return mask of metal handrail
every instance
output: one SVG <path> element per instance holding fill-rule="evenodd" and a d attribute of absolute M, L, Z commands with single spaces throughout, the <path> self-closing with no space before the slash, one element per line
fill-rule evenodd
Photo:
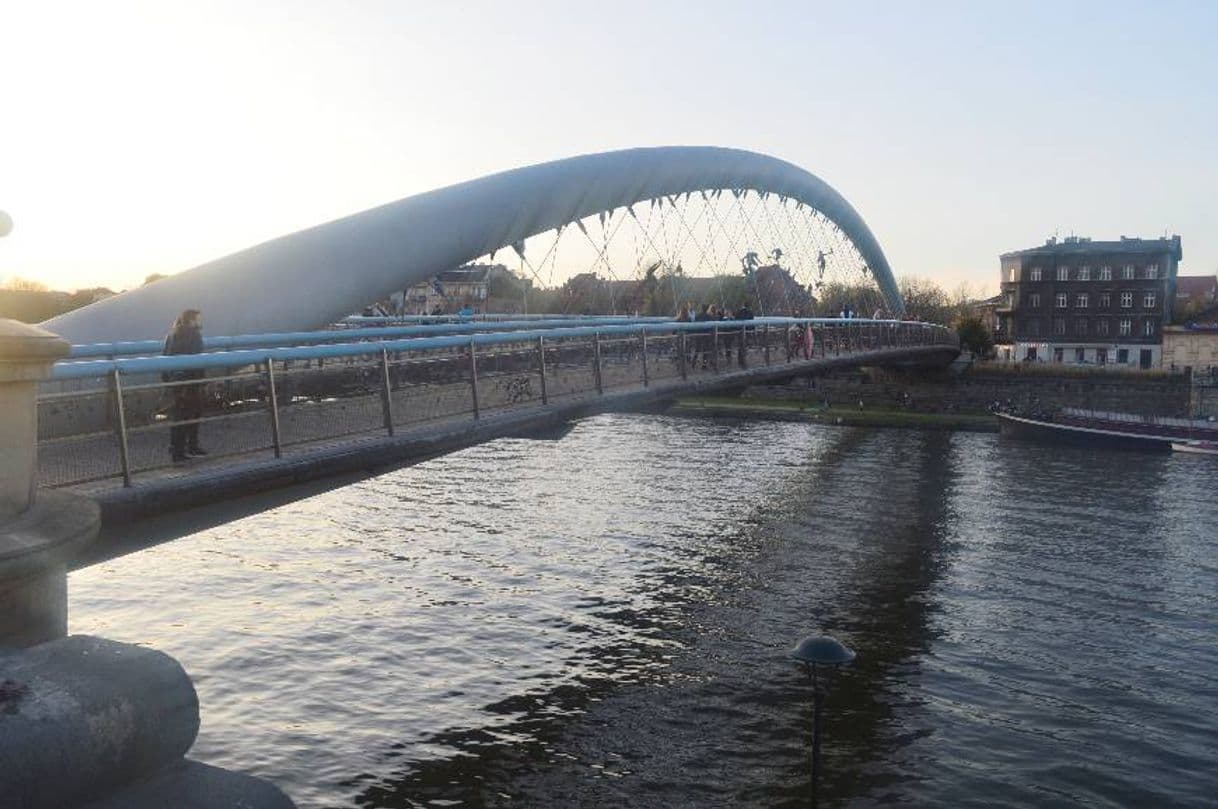
<path fill-rule="evenodd" d="M 463 348 L 469 345 L 485 346 L 534 341 L 539 335 L 555 339 L 574 338 L 591 338 L 595 335 L 635 335 L 641 330 L 652 333 L 681 332 L 712 332 L 718 329 L 739 329 L 763 326 L 830 326 L 875 324 L 951 331 L 941 326 L 913 321 L 824 318 L 792 318 L 765 317 L 749 320 L 686 322 L 671 321 L 524 329 L 506 332 L 488 332 L 364 342 L 244 349 L 185 355 L 132 357 L 119 359 L 64 361 L 55 363 L 50 380 L 84 379 L 105 376 L 116 370 L 128 374 L 161 373 L 176 371 L 234 367 L 262 363 L 270 359 L 277 361 L 358 357 L 378 354 L 383 350 L 398 352 Z M 317 334 L 354 334 L 350 331 Z"/>
<path fill-rule="evenodd" d="M 206 337 L 203 341 L 204 351 L 211 352 L 260 347 L 281 347 L 417 336 L 443 334 L 464 334 L 491 331 L 548 328 L 570 325 L 572 318 L 549 318 L 533 320 L 522 320 L 437 322 L 410 326 L 406 325 L 274 333 L 261 333 L 227 336 Z M 77 344 L 70 346 L 69 359 L 160 355 L 164 346 L 164 340 L 140 340 Z M 631 318 L 619 316 L 585 317 L 576 322 L 589 325 L 664 321 L 668 318 Z"/>

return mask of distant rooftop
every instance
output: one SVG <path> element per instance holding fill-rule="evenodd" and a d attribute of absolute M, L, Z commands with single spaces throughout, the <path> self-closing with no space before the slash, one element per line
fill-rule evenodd
<path fill-rule="evenodd" d="M 1206 276 L 1178 276 L 1177 281 L 1177 297 L 1192 297 L 1214 299 L 1218 296 L 1218 279 L 1213 275 Z"/>
<path fill-rule="evenodd" d="M 1042 255 L 1048 256 L 1098 254 L 1106 253 L 1119 254 L 1138 253 L 1157 254 L 1169 251 L 1178 262 L 1182 259 L 1181 237 L 1177 235 L 1152 239 L 1121 236 L 1119 240 L 1111 241 L 1095 241 L 1088 237 L 1071 236 L 1059 241 L 1056 237 L 1052 237 L 1042 246 L 1004 253 L 999 258 Z"/>

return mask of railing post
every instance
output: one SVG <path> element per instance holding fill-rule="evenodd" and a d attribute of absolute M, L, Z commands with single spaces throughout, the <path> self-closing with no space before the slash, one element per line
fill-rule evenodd
<path fill-rule="evenodd" d="M 679 357 L 679 363 L 680 373 L 682 380 L 687 379 L 687 340 L 685 330 L 678 332 L 677 346 Z"/>
<path fill-rule="evenodd" d="M 717 375 L 720 371 L 719 356 L 718 352 L 719 346 L 719 328 L 716 323 L 712 328 L 711 334 L 712 338 L 712 372 Z"/>
<path fill-rule="evenodd" d="M 265 367 L 268 395 L 268 401 L 272 431 L 272 437 L 274 454 L 277 459 L 282 457 L 282 450 L 280 426 L 274 372 L 274 358 L 267 357 Z"/>
<path fill-rule="evenodd" d="M 124 487 L 131 487 L 131 476 L 127 427 L 125 417 L 122 386 L 118 367 L 111 370 L 111 383 L 116 419 L 116 435 L 119 445 L 120 462 Z"/>
<path fill-rule="evenodd" d="M 762 328 L 764 363 L 767 367 L 771 364 L 770 349 L 768 325 L 763 325 Z"/>
<path fill-rule="evenodd" d="M 477 365 L 475 347 L 475 339 L 471 336 L 469 343 L 470 376 L 473 417 L 476 420 L 480 419 L 480 414 L 478 390 Z"/>
<path fill-rule="evenodd" d="M 601 365 L 601 348 L 599 331 L 593 334 L 594 374 L 595 382 L 598 395 L 603 395 L 603 385 Z"/>
<path fill-rule="evenodd" d="M 540 374 L 541 396 L 543 405 L 548 405 L 548 398 L 547 379 L 544 336 L 538 335 L 537 342 L 538 359 Z"/>
<path fill-rule="evenodd" d="M 381 357 L 382 381 L 382 401 L 384 425 L 389 436 L 394 436 L 394 424 L 392 408 L 392 389 L 388 354 L 387 349 L 382 348 Z"/>
<path fill-rule="evenodd" d="M 649 387 L 648 350 L 647 334 L 646 329 L 640 329 L 640 336 L 642 363 L 642 379 L 644 388 Z"/>

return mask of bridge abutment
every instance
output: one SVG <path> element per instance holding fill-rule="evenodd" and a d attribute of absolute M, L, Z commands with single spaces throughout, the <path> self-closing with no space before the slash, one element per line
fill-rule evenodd
<path fill-rule="evenodd" d="M 205 809 L 240 805 L 254 809 L 292 809 L 293 803 L 275 787 L 252 777 L 202 765 L 184 758 L 199 729 L 198 701 L 192 682 L 175 660 L 152 650 L 89 636 L 67 636 L 67 568 L 98 532 L 101 512 L 92 498 L 37 488 L 37 384 L 48 377 L 53 362 L 68 355 L 69 343 L 39 328 L 10 320 L 0 320 L 0 775 L 0 806 L 21 806 L 30 809 L 140 809 L 169 806 Z"/>
<path fill-rule="evenodd" d="M 81 546 L 96 535 L 100 520 L 97 506 L 87 498 L 59 493 L 35 495 L 37 475 L 37 415 L 36 398 L 38 382 L 49 377 L 52 363 L 68 355 L 69 343 L 43 329 L 10 320 L 0 320 L 0 521 L 0 646 L 24 647 L 65 636 L 67 628 L 67 564 Z"/>

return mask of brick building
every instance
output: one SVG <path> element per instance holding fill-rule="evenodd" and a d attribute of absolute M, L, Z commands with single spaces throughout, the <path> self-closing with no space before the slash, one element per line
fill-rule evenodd
<path fill-rule="evenodd" d="M 1122 237 L 1117 241 L 1093 241 L 1087 238 L 1050 239 L 1044 246 L 1006 253 L 1000 256 L 1002 302 L 997 309 L 1002 331 L 1011 342 L 1000 348 L 1000 358 L 1010 360 L 1104 365 L 1115 364 L 1151 369 L 1161 365 L 1161 340 L 1164 326 L 1171 322 L 1178 266 L 1182 258 L 1181 237 L 1150 239 Z"/>

